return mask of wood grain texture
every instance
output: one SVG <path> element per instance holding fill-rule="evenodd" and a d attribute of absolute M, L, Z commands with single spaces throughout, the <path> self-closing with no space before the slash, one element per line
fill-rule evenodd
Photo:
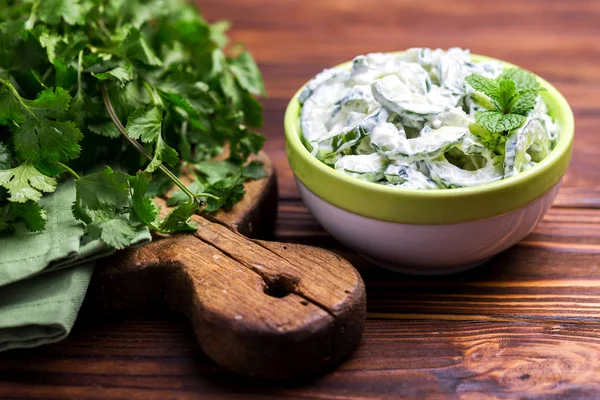
<path fill-rule="evenodd" d="M 240 375 L 265 378 L 289 379 L 317 375 L 334 368 L 355 349 L 362 335 L 366 313 L 366 294 L 361 276 L 346 260 L 326 250 L 314 247 L 250 239 L 268 229 L 272 231 L 275 218 L 277 198 L 274 167 L 265 153 L 261 151 L 255 159 L 263 163 L 268 177 L 245 183 L 245 197 L 229 211 L 191 218 L 199 228 L 195 234 L 181 234 L 170 237 L 155 235 L 153 242 L 144 246 L 121 251 L 98 262 L 87 295 L 89 305 L 105 314 L 137 311 L 163 305 L 176 312 L 182 313 L 190 319 L 202 350 L 219 365 Z M 164 215 L 169 212 L 164 200 L 157 199 Z"/>
<path fill-rule="evenodd" d="M 207 18 L 232 20 L 234 38 L 249 46 L 264 72 L 270 97 L 265 103 L 266 150 L 277 167 L 280 198 L 276 239 L 328 248 L 350 259 L 362 274 L 366 284 L 371 319 L 367 321 L 364 339 L 356 353 L 337 370 L 311 382 L 274 383 L 233 377 L 202 356 L 188 322 L 164 314 L 111 322 L 97 320 L 95 315 L 84 310 L 73 336 L 64 342 L 33 351 L 17 351 L 0 355 L 0 398 L 184 399 L 188 398 L 409 399 L 484 399 L 507 398 L 548 399 L 595 399 L 599 398 L 600 320 L 600 120 L 600 2 L 589 0 L 418 1 L 406 0 L 198 0 Z M 576 117 L 575 155 L 554 208 L 528 239 L 478 269 L 451 277 L 423 279 L 396 275 L 373 267 L 336 242 L 320 228 L 301 203 L 285 158 L 282 124 L 287 101 L 302 84 L 320 70 L 365 52 L 396 50 L 413 46 L 446 47 L 453 46 L 470 47 L 474 52 L 505 59 L 536 72 L 554 84 L 571 103 Z"/>

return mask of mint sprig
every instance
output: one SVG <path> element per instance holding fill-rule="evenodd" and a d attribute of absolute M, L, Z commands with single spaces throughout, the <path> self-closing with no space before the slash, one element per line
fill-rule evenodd
<path fill-rule="evenodd" d="M 471 132 L 479 137 L 486 133 L 485 142 L 495 147 L 502 140 L 497 135 L 507 136 L 509 132 L 522 126 L 527 116 L 535 106 L 537 96 L 540 91 L 544 90 L 533 74 L 518 68 L 512 68 L 505 71 L 495 79 L 488 78 L 482 75 L 474 74 L 467 77 L 466 81 L 473 89 L 486 95 L 490 101 L 483 103 L 489 110 L 476 112 L 475 117 L 478 126 L 472 127 Z M 483 133 L 481 128 L 486 129 Z"/>

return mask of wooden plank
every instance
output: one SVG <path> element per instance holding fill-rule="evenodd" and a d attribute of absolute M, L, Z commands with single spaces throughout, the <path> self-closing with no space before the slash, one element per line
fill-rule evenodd
<path fill-rule="evenodd" d="M 526 393 L 529 399 L 571 399 L 594 398 L 600 388 L 596 373 L 600 365 L 600 332 L 597 326 L 582 326 L 566 323 L 505 323 L 462 321 L 367 321 L 364 342 L 355 354 L 337 370 L 308 384 L 263 381 L 233 377 L 215 365 L 198 350 L 191 328 L 184 320 L 165 316 L 157 320 L 133 320 L 82 326 L 64 343 L 37 350 L 10 352 L 0 359 L 0 398 L 30 398 L 147 399 L 263 398 L 318 399 L 400 399 L 407 398 L 462 399 L 514 398 Z"/>

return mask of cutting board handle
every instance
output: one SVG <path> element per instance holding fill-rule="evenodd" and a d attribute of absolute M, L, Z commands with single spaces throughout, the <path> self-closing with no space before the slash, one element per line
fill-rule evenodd
<path fill-rule="evenodd" d="M 362 334 L 366 312 L 366 296 L 363 282 L 357 271 L 344 259 L 329 251 L 302 245 L 253 240 L 239 232 L 250 234 L 273 214 L 275 176 L 269 164 L 270 178 L 249 185 L 244 199 L 232 212 L 219 214 L 208 218 L 194 217 L 199 229 L 194 235 L 179 235 L 155 241 L 143 247 L 124 251 L 104 261 L 94 277 L 91 298 L 106 311 L 137 309 L 162 303 L 190 317 L 202 350 L 221 366 L 244 375 L 273 378 L 286 378 L 323 373 L 346 358 L 357 345 Z"/>

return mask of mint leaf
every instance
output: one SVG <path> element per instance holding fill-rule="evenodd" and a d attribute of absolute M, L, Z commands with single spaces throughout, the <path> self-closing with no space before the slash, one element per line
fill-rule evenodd
<path fill-rule="evenodd" d="M 508 80 L 513 81 L 518 91 L 537 91 L 544 90 L 539 83 L 536 78 L 533 74 L 525 70 L 518 68 L 512 68 L 505 70 L 499 79 Z"/>
<path fill-rule="evenodd" d="M 40 200 L 42 196 L 42 192 L 50 193 L 55 191 L 56 187 L 56 179 L 44 175 L 35 168 L 31 160 L 27 160 L 16 168 L 0 171 L 0 185 L 6 189 L 10 195 L 9 201 L 19 203 L 24 203 L 30 200 L 36 202 Z"/>
<path fill-rule="evenodd" d="M 509 80 L 500 80 L 498 88 L 499 101 L 498 101 L 501 108 L 501 111 L 505 113 L 509 111 L 510 105 L 512 101 L 515 97 L 517 95 L 516 91 L 516 87 L 514 82 Z"/>
<path fill-rule="evenodd" d="M 492 101 L 497 109 L 501 109 L 501 100 L 499 84 L 496 80 L 485 77 L 481 75 L 475 74 L 466 77 L 465 80 L 473 89 L 482 93 L 489 97 Z"/>
<path fill-rule="evenodd" d="M 524 116 L 515 114 L 504 114 L 493 111 L 484 111 L 482 112 L 478 112 L 475 117 L 478 124 L 493 133 L 501 133 L 514 130 L 522 125 L 526 119 Z"/>
<path fill-rule="evenodd" d="M 534 109 L 538 95 L 537 91 L 532 92 L 526 92 L 518 96 L 511 107 L 511 113 L 516 114 L 524 115 L 524 116 L 528 115 L 530 111 Z"/>
<path fill-rule="evenodd" d="M 161 108 L 152 105 L 148 107 L 140 107 L 130 116 L 127 123 L 126 130 L 129 136 L 134 139 L 140 139 L 146 143 L 151 143 L 157 140 L 161 133 L 162 125 L 162 118 L 163 112 Z"/>

